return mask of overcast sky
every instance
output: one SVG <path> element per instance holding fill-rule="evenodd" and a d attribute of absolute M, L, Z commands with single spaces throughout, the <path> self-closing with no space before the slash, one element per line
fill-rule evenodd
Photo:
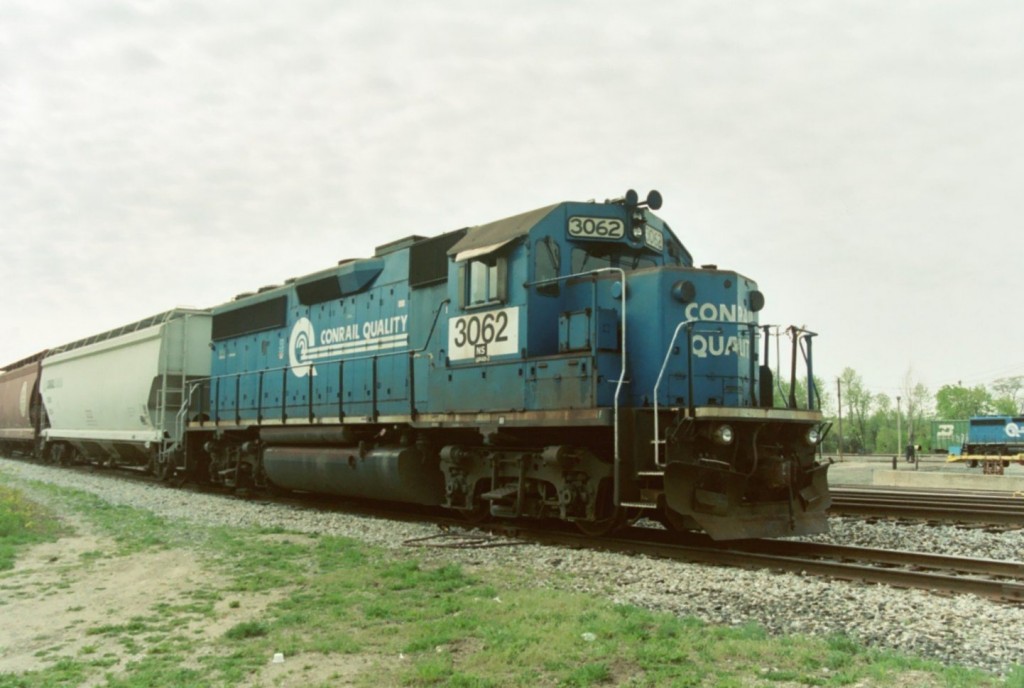
<path fill-rule="evenodd" d="M 179 305 L 212 306 L 250 289 L 325 268 L 341 258 L 371 255 L 374 246 L 411 234 L 430 235 L 566 200 L 601 199 L 657 187 L 666 199 L 661 212 L 699 263 L 714 263 L 755 278 L 768 301 L 761 322 L 802 324 L 816 331 L 816 371 L 831 382 L 848 365 L 875 391 L 897 395 L 908 370 L 933 390 L 947 383 L 981 384 L 1024 371 L 1024 191 L 1024 3 L 1009 1 L 862 2 L 566 1 L 392 3 L 319 0 L 270 3 L 169 0 L 3 0 L 0 7 L 0 269 L 4 323 L 0 364 Z"/>

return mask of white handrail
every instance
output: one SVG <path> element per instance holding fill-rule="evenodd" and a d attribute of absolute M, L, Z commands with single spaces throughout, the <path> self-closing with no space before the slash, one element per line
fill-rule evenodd
<path fill-rule="evenodd" d="M 730 321 L 718 320 L 706 320 L 697 318 L 685 320 L 679 323 L 676 327 L 666 353 L 653 390 L 653 401 L 654 419 L 653 426 L 654 438 L 652 442 L 654 446 L 654 460 L 656 466 L 664 467 L 665 463 L 661 461 L 660 447 L 665 441 L 660 439 L 659 418 L 659 390 L 679 333 L 683 327 L 692 326 L 696 324 L 718 325 L 718 326 L 734 324 Z M 755 328 L 751 328 L 750 356 L 754 356 L 756 349 Z M 691 376 L 692 381 L 693 370 L 688 357 L 687 375 Z M 694 403 L 693 398 L 686 401 L 692 409 Z M 738 323 L 748 325 L 755 325 L 755 323 Z"/>
<path fill-rule="evenodd" d="M 676 327 L 669 345 L 666 352 L 653 392 L 653 401 L 654 417 L 653 421 L 654 429 L 654 441 L 653 439 L 655 465 L 663 467 L 665 464 L 661 462 L 660 453 L 660 445 L 661 443 L 659 429 L 659 413 L 658 394 L 661 383 L 670 358 L 672 354 L 678 334 L 684 326 L 691 325 L 701 320 L 690 319 L 679 323 Z M 688 369 L 688 374 L 692 375 L 692 371 Z"/>

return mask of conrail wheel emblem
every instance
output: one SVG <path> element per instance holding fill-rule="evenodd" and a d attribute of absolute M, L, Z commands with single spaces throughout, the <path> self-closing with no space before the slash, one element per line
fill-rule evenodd
<path fill-rule="evenodd" d="M 308 318 L 298 318 L 292 329 L 289 342 L 289 364 L 292 371 L 297 377 L 305 377 L 309 374 L 316 375 L 315 369 L 311 363 L 305 361 L 309 359 L 308 353 L 315 345 L 315 334 L 313 325 Z"/>

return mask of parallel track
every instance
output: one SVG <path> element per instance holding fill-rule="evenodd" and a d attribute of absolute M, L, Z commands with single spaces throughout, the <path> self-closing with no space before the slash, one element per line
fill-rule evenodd
<path fill-rule="evenodd" d="M 1024 527 L 1024 495 L 1010 493 L 927 490 L 831 487 L 832 503 L 829 513 L 873 517 L 905 518 L 937 522 L 991 524 L 1019 527 Z"/>

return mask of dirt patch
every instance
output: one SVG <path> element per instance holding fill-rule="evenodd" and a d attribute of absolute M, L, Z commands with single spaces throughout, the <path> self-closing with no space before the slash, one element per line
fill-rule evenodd
<path fill-rule="evenodd" d="M 68 515 L 77 534 L 30 549 L 21 556 L 14 569 L 0 575 L 0 650 L 5 671 L 17 673 L 41 669 L 63 657 L 103 658 L 107 671 L 116 671 L 141 654 L 152 639 L 177 635 L 213 640 L 237 623 L 255 618 L 283 594 L 222 593 L 227 581 L 206 569 L 197 553 L 186 550 L 153 550 L 118 556 L 116 542 L 93 533 L 87 523 Z"/>
<path fill-rule="evenodd" d="M 271 662 L 252 678 L 253 686 L 273 686 L 277 688 L 302 688 L 313 685 L 348 686 L 357 685 L 357 677 L 373 674 L 389 673 L 399 668 L 406 659 L 400 656 L 394 657 L 368 654 L 328 655 L 305 653 L 300 657 L 292 658 L 284 657 L 280 663 Z"/>

